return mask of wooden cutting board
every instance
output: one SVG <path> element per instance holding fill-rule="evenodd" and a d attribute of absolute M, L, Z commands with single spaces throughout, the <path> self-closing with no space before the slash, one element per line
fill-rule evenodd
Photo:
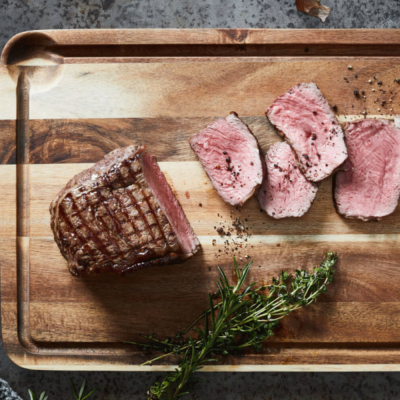
<path fill-rule="evenodd" d="M 369 115 L 389 117 L 400 110 L 400 87 L 393 79 L 400 77 L 400 30 L 104 30 L 84 31 L 28 31 L 13 38 L 3 51 L 0 73 L 0 239 L 2 332 L 5 349 L 12 360 L 23 367 L 40 369 L 171 370 L 173 361 L 145 368 L 138 366 L 147 358 L 121 342 L 136 339 L 138 334 L 157 332 L 161 335 L 171 335 L 187 325 L 207 307 L 207 292 L 214 292 L 219 264 L 233 281 L 232 253 L 245 262 L 247 254 L 254 261 L 249 280 L 267 284 L 282 269 L 311 268 L 318 265 L 326 251 L 336 251 L 340 258 L 334 283 L 318 303 L 288 317 L 260 353 L 249 352 L 244 358 L 225 357 L 205 370 L 400 370 L 400 210 L 378 222 L 367 223 L 344 219 L 336 214 L 332 200 L 332 179 L 323 180 L 314 204 L 305 217 L 274 221 L 261 211 L 255 197 L 239 210 L 227 205 L 219 198 L 188 144 L 188 138 L 214 120 L 235 110 L 253 130 L 263 151 L 280 139 L 264 116 L 265 110 L 277 96 L 299 82 L 315 81 L 331 105 L 336 104 L 341 123 L 359 117 L 364 109 Z M 113 149 L 135 143 L 145 145 L 158 160 L 203 246 L 203 251 L 186 263 L 138 271 L 126 277 L 103 275 L 81 278 L 72 277 L 52 237 L 48 208 L 51 201 L 70 178 L 100 159 Z M 235 218 L 241 218 L 249 234 L 240 250 L 227 249 L 214 227 L 230 226 Z M 366 99 L 354 97 L 353 90 L 365 91 Z M 379 106 L 384 98 L 388 106 Z"/>

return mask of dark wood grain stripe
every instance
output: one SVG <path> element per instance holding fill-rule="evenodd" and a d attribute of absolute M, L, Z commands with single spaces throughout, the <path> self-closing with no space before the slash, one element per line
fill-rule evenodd
<path fill-rule="evenodd" d="M 190 137 L 204 128 L 216 118 L 209 117 L 205 118 L 176 118 L 116 119 L 30 120 L 30 163 L 37 164 L 70 163 L 86 163 L 99 161 L 104 155 L 117 148 L 135 144 L 144 144 L 151 154 L 155 155 L 159 161 L 195 161 L 196 157 L 188 143 Z M 0 124 L 0 164 L 15 164 L 15 121 L 3 120 Z M 244 117 L 244 122 L 248 124 L 258 139 L 262 148 L 266 149 L 271 143 L 280 140 L 272 127 L 264 116 Z"/>
<path fill-rule="evenodd" d="M 16 120 L 0 120 L 0 164 L 16 164 Z"/>

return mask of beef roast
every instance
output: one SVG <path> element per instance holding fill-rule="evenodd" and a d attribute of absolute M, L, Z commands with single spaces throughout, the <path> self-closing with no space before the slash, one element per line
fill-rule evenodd
<path fill-rule="evenodd" d="M 235 206 L 241 206 L 252 196 L 256 189 L 262 183 L 263 172 L 259 148 L 257 141 L 246 124 L 241 121 L 236 113 L 231 113 L 228 117 L 219 119 L 213 122 L 206 128 L 193 136 L 190 140 L 190 144 L 200 161 L 218 193 L 225 202 Z"/>
<path fill-rule="evenodd" d="M 366 221 L 374 219 L 378 220 L 394 211 L 398 203 L 400 190 L 400 130 L 393 123 L 386 120 L 364 119 L 362 120 L 345 124 L 345 134 L 349 157 L 344 166 L 344 171 L 340 171 L 336 174 L 335 181 L 334 195 L 337 211 L 347 218 L 356 218 Z"/>
<path fill-rule="evenodd" d="M 347 152 L 342 129 L 329 105 L 315 83 L 301 83 L 291 88 L 285 93 L 276 99 L 272 105 L 267 109 L 266 114 L 270 121 L 285 140 L 292 146 L 296 153 L 300 168 L 308 180 L 316 182 L 323 180 L 345 161 L 347 157 Z"/>
<path fill-rule="evenodd" d="M 300 217 L 307 212 L 315 198 L 318 188 L 316 184 L 307 180 L 299 169 L 293 152 L 290 146 L 284 142 L 280 142 L 271 146 L 266 155 L 265 159 L 267 172 L 262 186 L 259 192 L 259 200 L 261 208 L 265 210 L 269 216 L 278 219 L 288 217 Z"/>
<path fill-rule="evenodd" d="M 80 275 L 95 272 L 107 271 L 122 273 L 150 266 L 181 262 L 189 258 L 198 251 L 200 245 L 179 203 L 158 166 L 155 158 L 147 153 L 143 147 L 131 146 L 119 149 L 110 153 L 92 167 L 75 176 L 57 196 L 50 206 L 51 224 L 55 240 L 62 254 L 66 258 L 71 274 Z"/>

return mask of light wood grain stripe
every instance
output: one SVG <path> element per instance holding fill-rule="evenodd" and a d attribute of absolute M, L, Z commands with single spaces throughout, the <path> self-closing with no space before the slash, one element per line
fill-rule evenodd
<path fill-rule="evenodd" d="M 59 342 L 93 341 L 93 329 L 97 332 L 95 342 L 114 342 L 118 340 L 136 340 L 138 333 L 152 333 L 156 331 L 161 335 L 173 335 L 176 329 L 183 328 L 193 320 L 194 307 L 188 307 L 183 303 L 176 307 L 182 315 L 178 320 L 172 320 L 177 309 L 168 311 L 174 302 L 165 300 L 162 307 L 158 307 L 153 304 L 142 303 L 140 307 L 132 308 L 130 314 L 125 310 L 124 318 L 121 312 L 115 313 L 116 302 L 112 305 L 103 304 L 103 312 L 99 314 L 98 307 L 93 304 L 84 303 L 77 307 L 75 303 L 61 302 L 63 303 L 31 302 L 32 332 L 33 338 L 38 341 Z M 400 324 L 400 305 L 396 303 L 370 303 L 366 304 L 354 303 L 318 303 L 305 310 L 294 313 L 284 321 L 270 342 L 301 343 L 327 343 L 342 342 L 345 337 L 347 343 L 367 343 L 390 342 L 397 343 L 396 333 Z M 390 320 L 383 311 L 389 306 L 393 311 Z M 144 321 L 139 314 L 144 313 L 150 318 Z M 376 337 L 375 330 L 379 328 L 380 336 Z M 358 315 L 357 319 L 351 318 L 354 313 Z M 157 310 L 157 316 L 153 314 Z"/>
<path fill-rule="evenodd" d="M 115 310 L 118 306 L 117 300 L 112 303 L 104 301 L 102 305 L 103 312 L 99 314 L 98 307 L 95 303 L 81 303 L 78 308 L 75 303 L 61 302 L 31 302 L 31 330 L 33 339 L 38 341 L 57 342 L 80 342 L 93 341 L 93 331 L 96 331 L 96 342 L 108 342 L 137 340 L 139 333 L 150 334 L 156 332 L 162 337 L 173 335 L 177 329 L 184 329 L 193 319 L 193 315 L 199 315 L 202 311 L 202 307 L 197 307 L 187 306 L 188 299 L 182 299 L 182 303 L 177 305 L 175 301 L 166 298 L 161 306 L 156 305 L 160 303 L 143 301 L 139 307 L 131 307 L 130 312 L 126 308 L 124 314 Z M 398 343 L 397 333 L 400 328 L 400 303 L 341 303 L 318 303 L 298 312 L 292 314 L 284 320 L 269 342 L 273 343 L 282 342 L 286 344 L 291 343 L 341 343 L 345 341 L 349 347 L 353 343 Z M 390 317 L 386 314 L 389 307 L 392 311 Z M 180 318 L 173 317 L 179 309 Z M 379 337 L 375 334 L 379 329 Z M 143 313 L 148 319 L 142 318 Z"/>
<path fill-rule="evenodd" d="M 308 213 L 303 218 L 291 218 L 279 220 L 275 220 L 260 210 L 256 195 L 242 208 L 240 212 L 222 201 L 212 186 L 210 181 L 199 162 L 195 161 L 188 162 L 161 162 L 160 165 L 197 234 L 202 235 L 215 235 L 215 228 L 222 224 L 226 226 L 230 225 L 232 220 L 238 217 L 248 221 L 249 232 L 255 235 L 298 235 L 309 234 L 314 235 L 337 234 L 400 234 L 400 226 L 398 222 L 400 214 L 400 206 L 396 209 L 395 213 L 378 222 L 365 223 L 359 220 L 348 220 L 338 215 L 335 210 L 332 198 L 332 183 L 331 179 L 324 180 L 320 187 L 315 201 Z M 31 230 L 31 237 L 40 236 L 51 236 L 50 223 L 49 204 L 72 177 L 93 164 L 68 164 L 68 168 L 64 165 L 30 165 L 31 190 L 30 194 Z M 12 180 L 15 173 L 12 166 L 0 166 L 0 173 L 4 180 L 0 182 L 3 195 L 0 199 L 0 205 L 2 210 L 0 221 L 4 227 L 0 234 L 6 236 L 13 235 L 15 219 L 15 207 L 13 201 L 15 195 Z"/>
<path fill-rule="evenodd" d="M 264 115 L 265 110 L 275 98 L 297 83 L 315 81 L 331 104 L 336 104 L 342 113 L 354 114 L 354 108 L 359 114 L 365 107 L 370 114 L 376 114 L 377 105 L 373 102 L 379 95 L 372 93 L 368 81 L 375 72 L 379 71 L 379 77 L 384 83 L 381 89 L 396 91 L 398 86 L 392 80 L 400 74 L 398 59 L 389 57 L 375 60 L 356 59 L 351 61 L 354 68 L 350 73 L 347 69 L 349 59 L 315 59 L 305 62 L 294 59 L 290 62 L 226 62 L 222 63 L 210 62 L 203 62 L 127 64 L 84 64 L 42 67 L 31 76 L 32 88 L 31 119 L 108 118 L 208 117 L 228 114 L 232 111 L 236 111 L 242 116 Z M 5 68 L 1 68 L 0 80 L 5 106 L 0 108 L 0 119 L 15 119 L 15 84 Z M 366 89 L 366 103 L 354 98 L 353 89 Z M 392 106 L 394 113 L 399 112 L 399 102 L 396 96 Z M 13 79 L 17 79 L 18 70 L 10 72 Z M 344 80 L 343 76 L 348 77 L 349 84 Z"/>
<path fill-rule="evenodd" d="M 66 263 L 52 238 L 35 238 L 31 240 L 30 264 L 31 268 L 31 301 L 47 301 L 85 303 L 92 303 L 97 297 L 110 300 L 115 298 L 121 305 L 121 314 L 133 302 L 141 302 L 144 297 L 150 302 L 162 302 L 166 297 L 179 303 L 184 300 L 193 302 L 196 314 L 205 300 L 204 293 L 215 291 L 214 281 L 218 278 L 217 265 L 221 266 L 232 280 L 235 281 L 232 258 L 234 254 L 240 266 L 253 259 L 253 264 L 248 280 L 270 285 L 272 277 L 279 275 L 282 269 L 292 273 L 297 269 L 306 269 L 310 271 L 320 263 L 327 251 L 336 251 L 339 256 L 339 263 L 336 268 L 335 283 L 320 301 L 327 302 L 375 302 L 377 298 L 382 302 L 400 302 L 400 295 L 397 289 L 400 277 L 398 272 L 400 252 L 399 237 L 394 240 L 383 235 L 376 240 L 347 240 L 344 234 L 337 242 L 334 236 L 329 237 L 329 241 L 321 237 L 318 241 L 311 237 L 301 237 L 296 241 L 289 242 L 284 241 L 268 243 L 269 238 L 257 237 L 243 245 L 242 249 L 226 251 L 226 246 L 211 245 L 211 237 L 199 237 L 203 245 L 203 251 L 183 265 L 168 266 L 135 272 L 123 278 L 108 274 L 77 279 L 69 274 Z M 15 238 L 5 238 L 0 241 L 0 248 L 5 272 L 2 278 L 2 293 L 4 301 L 12 301 L 14 295 L 15 263 Z M 43 282 L 47 281 L 52 276 L 52 285 L 43 290 Z M 148 289 L 157 286 L 157 290 L 149 296 Z M 363 234 L 356 239 L 364 239 Z"/>

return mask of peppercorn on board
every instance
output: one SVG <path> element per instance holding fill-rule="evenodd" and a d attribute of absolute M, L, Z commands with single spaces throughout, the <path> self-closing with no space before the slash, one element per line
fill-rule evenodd
<path fill-rule="evenodd" d="M 261 370 L 400 370 L 400 298 L 396 291 L 400 281 L 400 210 L 376 223 L 342 219 L 336 212 L 332 200 L 332 177 L 323 181 L 311 209 L 304 217 L 274 220 L 261 211 L 255 196 L 239 210 L 222 202 L 188 144 L 188 139 L 215 119 L 236 111 L 255 134 L 263 152 L 280 139 L 263 114 L 276 97 L 297 83 L 315 81 L 342 122 L 370 115 L 391 118 L 400 110 L 400 85 L 394 80 L 400 77 L 400 30 L 295 30 L 78 30 L 25 32 L 13 38 L 4 49 L 0 69 L 0 224 L 1 301 L 3 342 L 7 353 L 14 362 L 29 369 L 172 370 L 174 361 L 163 361 L 158 365 L 140 367 L 146 356 L 121 342 L 137 339 L 139 333 L 170 335 L 183 328 L 207 307 L 207 292 L 214 292 L 219 264 L 234 282 L 233 254 L 241 264 L 254 259 L 249 281 L 268 284 L 282 269 L 289 271 L 317 266 L 326 251 L 337 251 L 339 258 L 335 280 L 319 302 L 286 318 L 261 353 L 247 352 L 243 358 L 221 357 L 216 365 L 207 365 L 206 370 L 252 371 Z M 184 264 L 142 270 L 123 277 L 106 275 L 72 278 L 52 236 L 48 205 L 69 179 L 117 147 L 143 143 L 157 159 L 202 244 L 204 250 Z M 232 236 L 220 236 L 221 229 Z"/>

